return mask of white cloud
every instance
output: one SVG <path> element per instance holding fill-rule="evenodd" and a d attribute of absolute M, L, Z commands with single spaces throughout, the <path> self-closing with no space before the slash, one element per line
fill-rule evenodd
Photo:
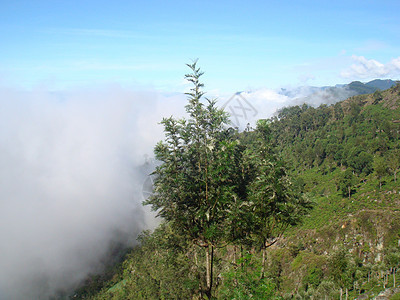
<path fill-rule="evenodd" d="M 400 57 L 392 59 L 391 61 L 385 64 L 373 59 L 366 59 L 365 57 L 353 55 L 351 59 L 355 62 L 347 69 L 341 72 L 341 76 L 345 78 L 358 79 L 369 79 L 387 77 L 395 77 L 400 75 Z"/>

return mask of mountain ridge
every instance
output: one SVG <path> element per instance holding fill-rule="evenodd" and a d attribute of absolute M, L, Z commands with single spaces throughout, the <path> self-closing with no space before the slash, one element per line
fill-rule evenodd
<path fill-rule="evenodd" d="M 306 103 L 314 106 L 318 106 L 321 104 L 325 104 L 329 105 L 346 99 L 352 96 L 374 93 L 379 90 L 386 90 L 396 85 L 397 81 L 390 79 L 376 79 L 365 83 L 358 81 L 353 81 L 347 84 L 337 84 L 333 86 L 325 86 L 321 87 L 309 86 L 303 86 L 293 89 L 281 89 L 280 94 L 293 98 L 294 98 L 293 105 Z"/>

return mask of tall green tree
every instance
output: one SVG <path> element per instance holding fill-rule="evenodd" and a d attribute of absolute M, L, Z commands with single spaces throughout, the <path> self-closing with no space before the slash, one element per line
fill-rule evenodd
<path fill-rule="evenodd" d="M 346 195 L 351 199 L 351 195 L 354 187 L 357 182 L 357 177 L 352 173 L 354 172 L 352 168 L 350 167 L 351 168 L 347 168 L 342 174 L 339 180 L 339 186 L 343 196 L 347 196 Z"/>
<path fill-rule="evenodd" d="M 183 232 L 192 243 L 205 249 L 206 263 L 206 283 L 203 292 L 209 299 L 212 295 L 213 279 L 214 249 L 219 246 L 224 239 L 228 229 L 228 218 L 237 197 L 235 183 L 232 179 L 235 175 L 236 167 L 234 163 L 237 152 L 237 141 L 232 138 L 231 132 L 228 128 L 228 115 L 222 110 L 216 107 L 216 101 L 207 99 L 203 102 L 202 84 L 199 79 L 203 73 L 194 63 L 188 65 L 192 72 L 184 77 L 194 85 L 188 94 L 189 104 L 185 107 L 190 119 L 165 118 L 160 122 L 164 125 L 165 141 L 159 142 L 155 148 L 155 157 L 163 163 L 154 171 L 157 178 L 155 182 L 155 194 L 144 203 L 151 205 L 153 210 L 157 211 L 159 216 L 171 223 L 172 227 Z"/>
<path fill-rule="evenodd" d="M 288 227 L 297 224 L 308 211 L 311 207 L 311 202 L 295 189 L 290 180 L 283 162 L 274 152 L 271 146 L 271 133 L 267 120 L 258 120 L 255 139 L 252 146 L 247 149 L 246 154 L 246 160 L 250 165 L 254 176 L 249 185 L 249 192 L 247 206 L 248 211 L 252 218 L 251 231 L 254 238 L 262 250 L 262 265 L 261 278 L 264 278 L 266 255 L 266 249 L 278 241 Z"/>
<path fill-rule="evenodd" d="M 387 163 L 389 171 L 394 175 L 394 182 L 396 182 L 397 173 L 400 168 L 400 151 L 399 149 L 395 149 L 390 152 L 387 157 Z"/>
<path fill-rule="evenodd" d="M 387 173 L 388 169 L 386 161 L 384 157 L 379 156 L 375 156 L 374 158 L 373 165 L 376 177 L 378 178 L 379 182 L 379 187 L 381 190 L 382 184 L 382 179 Z"/>

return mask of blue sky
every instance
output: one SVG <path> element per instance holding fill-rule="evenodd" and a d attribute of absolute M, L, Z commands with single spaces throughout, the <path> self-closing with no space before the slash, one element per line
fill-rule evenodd
<path fill-rule="evenodd" d="M 355 80 L 367 81 L 376 78 L 387 78 L 400 79 L 400 1 L 322 1 L 85 1 L 16 1 L 3 1 L 0 5 L 0 82 L 30 88 L 43 85 L 51 89 L 62 89 L 70 87 L 114 83 L 130 86 L 152 87 L 160 90 L 181 92 L 184 88 L 183 76 L 187 71 L 185 64 L 196 58 L 205 73 L 204 79 L 207 90 L 230 92 L 266 87 L 275 88 L 286 86 L 311 85 L 318 86 L 349 82 Z"/>

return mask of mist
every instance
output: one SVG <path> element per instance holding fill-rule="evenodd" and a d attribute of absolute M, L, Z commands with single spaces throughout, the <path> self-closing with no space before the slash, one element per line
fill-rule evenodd
<path fill-rule="evenodd" d="M 249 126 L 254 128 L 257 120 L 270 118 L 277 113 L 278 110 L 285 107 L 300 105 L 305 103 L 314 107 L 318 107 L 322 104 L 330 105 L 346 99 L 351 96 L 355 95 L 355 92 L 345 87 L 327 87 L 323 88 L 307 86 L 299 87 L 288 87 L 278 90 L 274 90 L 266 88 L 261 88 L 253 90 L 240 92 L 230 95 L 225 95 L 221 96 L 218 103 L 225 111 L 229 113 L 232 126 L 242 130 Z"/>
<path fill-rule="evenodd" d="M 302 87 L 292 91 L 291 94 L 294 97 L 289 100 L 291 105 L 301 105 L 305 103 L 314 107 L 318 107 L 322 104 L 331 105 L 335 103 L 346 99 L 357 94 L 356 92 L 352 90 L 347 87 L 327 87 L 323 88 L 307 87 Z"/>
<path fill-rule="evenodd" d="M 86 275 L 101 271 L 101 259 L 106 255 L 111 243 L 119 243 L 129 246 L 134 245 L 138 233 L 144 229 L 153 228 L 157 222 L 147 208 L 141 207 L 143 183 L 147 176 L 141 167 L 152 154 L 155 143 L 163 137 L 160 123 L 161 117 L 179 113 L 184 104 L 182 96 L 162 96 L 154 91 L 131 91 L 114 85 L 100 88 L 74 90 L 52 93 L 45 90 L 23 91 L 11 88 L 0 87 L 0 299 L 46 299 L 58 293 L 73 290 Z"/>

